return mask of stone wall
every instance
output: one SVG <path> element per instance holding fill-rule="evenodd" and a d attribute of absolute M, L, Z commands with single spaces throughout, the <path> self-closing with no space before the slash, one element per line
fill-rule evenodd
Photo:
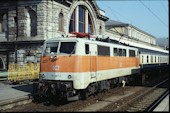
<path fill-rule="evenodd" d="M 18 0 L 20 1 L 13 2 L 13 4 L 9 3 L 7 4 L 4 2 L 0 2 L 0 11 L 4 10 L 7 11 L 8 19 L 8 34 L 7 38 L 3 38 L 5 37 L 4 33 L 0 32 L 0 41 L 18 42 L 15 46 L 14 44 L 15 50 L 9 52 L 9 63 L 16 63 L 23 64 L 32 59 L 36 62 L 40 62 L 40 57 L 42 52 L 41 49 L 42 44 L 38 43 L 34 44 L 33 43 L 27 44 L 20 44 L 20 41 L 27 41 L 44 40 L 52 38 L 61 37 L 61 34 L 65 36 L 69 34 L 69 24 L 71 15 L 73 10 L 77 7 L 75 4 L 79 5 L 79 4 L 88 6 L 88 10 L 92 13 L 94 22 L 95 29 L 95 35 L 102 34 L 105 32 L 105 22 L 102 20 L 98 19 L 96 15 L 92 5 L 87 1 L 73 1 L 73 3 L 69 5 L 71 6 L 65 5 L 63 4 L 58 1 L 52 0 L 33 0 L 28 1 L 24 0 Z M 31 26 L 30 25 L 31 19 L 29 19 L 31 15 L 29 11 L 32 11 L 36 16 L 36 24 L 33 26 L 37 27 L 37 35 L 35 36 L 30 36 L 30 30 Z M 59 31 L 59 14 L 62 13 L 64 17 L 63 24 L 64 22 L 64 29 L 63 31 Z M 29 58 L 27 54 L 28 50 L 31 54 Z M 5 8 L 1 8 L 4 4 L 5 4 Z M 100 25 L 102 29 L 101 31 L 100 29 Z"/>

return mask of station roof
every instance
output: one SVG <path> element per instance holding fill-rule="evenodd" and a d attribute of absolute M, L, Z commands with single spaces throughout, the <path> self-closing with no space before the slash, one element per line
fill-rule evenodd
<path fill-rule="evenodd" d="M 153 37 L 151 38 L 156 38 L 156 37 L 138 28 L 130 24 L 117 21 L 113 20 L 109 20 L 105 22 L 106 29 L 110 29 L 116 27 L 128 27 L 128 26 L 133 28 L 147 35 Z"/>

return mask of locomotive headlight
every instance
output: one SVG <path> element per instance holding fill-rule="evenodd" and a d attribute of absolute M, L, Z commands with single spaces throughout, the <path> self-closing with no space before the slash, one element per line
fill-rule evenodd
<path fill-rule="evenodd" d="M 57 55 L 54 55 L 53 59 L 56 60 L 57 59 Z"/>
<path fill-rule="evenodd" d="M 73 77 L 70 75 L 67 76 L 69 80 L 70 79 Z"/>

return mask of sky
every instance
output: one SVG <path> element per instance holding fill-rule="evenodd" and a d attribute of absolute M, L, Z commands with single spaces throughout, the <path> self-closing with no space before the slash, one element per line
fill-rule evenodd
<path fill-rule="evenodd" d="M 101 10 L 105 11 L 105 16 L 109 18 L 110 19 L 130 24 L 158 38 L 165 38 L 169 37 L 169 15 L 168 8 L 169 10 L 168 4 L 168 0 L 96 0 L 97 5 L 98 5 Z"/>

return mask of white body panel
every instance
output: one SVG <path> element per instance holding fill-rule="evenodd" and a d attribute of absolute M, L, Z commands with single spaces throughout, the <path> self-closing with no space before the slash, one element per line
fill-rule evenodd
<path fill-rule="evenodd" d="M 115 78 L 119 77 L 133 74 L 138 73 L 139 73 L 139 68 L 133 67 L 135 68 L 124 68 L 108 70 L 94 72 L 96 73 L 96 77 L 94 78 L 91 77 L 91 72 L 74 73 L 66 73 L 56 72 L 58 73 L 50 72 L 44 72 L 40 73 L 45 75 L 44 76 L 43 79 L 48 80 L 65 81 L 73 81 L 73 88 L 76 89 L 85 89 L 89 84 L 94 82 L 108 79 Z M 71 75 L 71 77 L 69 80 L 68 76 Z"/>

